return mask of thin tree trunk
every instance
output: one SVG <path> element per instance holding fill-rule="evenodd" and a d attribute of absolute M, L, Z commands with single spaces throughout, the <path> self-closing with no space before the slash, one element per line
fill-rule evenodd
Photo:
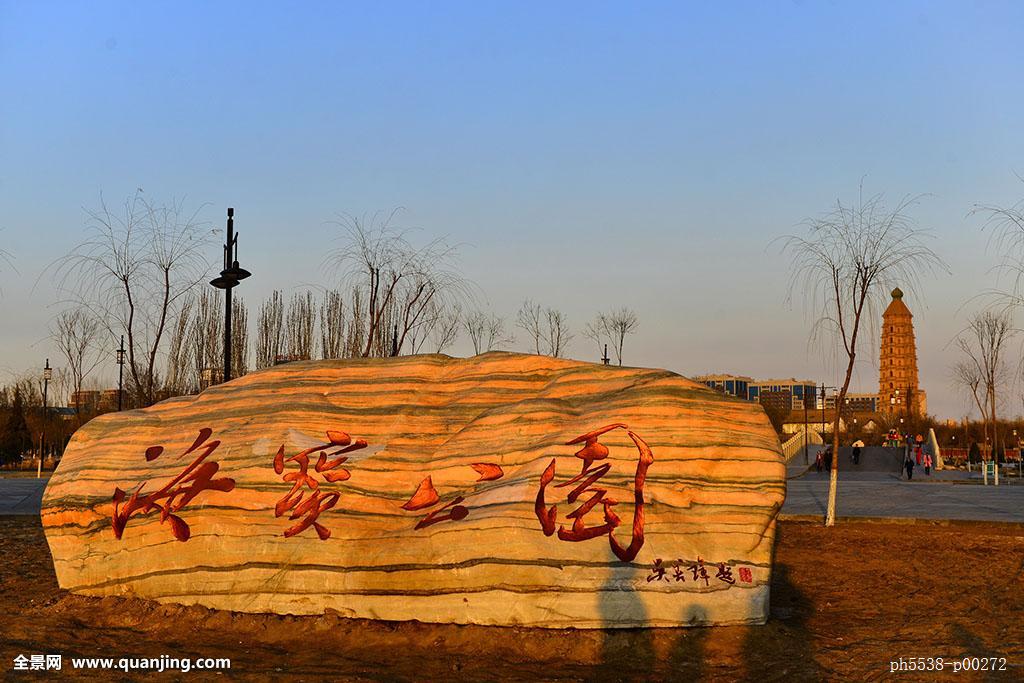
<path fill-rule="evenodd" d="M 833 425 L 833 451 L 830 471 L 829 490 L 825 522 L 826 527 L 835 526 L 838 479 L 839 445 L 840 441 L 839 432 L 841 416 L 841 407 L 845 399 L 851 379 L 855 361 L 856 353 L 850 354 L 843 385 L 837 398 L 836 407 L 836 413 Z M 824 393 L 822 398 L 824 406 Z"/>

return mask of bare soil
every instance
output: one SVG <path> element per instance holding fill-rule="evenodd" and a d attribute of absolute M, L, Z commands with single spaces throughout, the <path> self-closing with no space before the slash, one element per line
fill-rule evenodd
<path fill-rule="evenodd" d="M 1024 528 L 846 523 L 830 530 L 811 523 L 781 522 L 777 542 L 770 621 L 765 626 L 591 631 L 478 627 L 344 619 L 332 613 L 319 617 L 286 617 L 223 612 L 195 607 L 166 606 L 138 599 L 90 598 L 68 594 L 57 587 L 49 553 L 38 519 L 0 516 L 0 669 L 8 677 L 17 654 L 63 654 L 61 678 L 123 680 L 126 676 L 71 670 L 70 657 L 230 657 L 232 669 L 218 676 L 200 672 L 163 674 L 163 680 L 434 680 L 505 681 L 648 680 L 877 680 L 889 677 L 890 662 L 900 657 L 1006 657 L 1008 670 L 996 674 L 952 673 L 949 662 L 941 673 L 899 675 L 900 680 L 1024 680 Z M 139 672 L 127 680 L 152 676 Z"/>

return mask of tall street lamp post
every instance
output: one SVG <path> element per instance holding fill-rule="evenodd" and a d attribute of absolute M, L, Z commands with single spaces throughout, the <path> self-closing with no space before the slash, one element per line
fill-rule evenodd
<path fill-rule="evenodd" d="M 227 383 L 231 378 L 231 326 L 232 290 L 242 280 L 251 276 L 250 272 L 240 267 L 237 254 L 237 235 L 234 231 L 233 222 L 233 208 L 227 208 L 227 237 L 224 247 L 224 267 L 219 276 L 209 283 L 216 288 L 225 290 L 224 362 L 223 381 Z"/>
<path fill-rule="evenodd" d="M 808 440 L 808 406 L 807 387 L 805 386 L 802 391 L 804 392 L 803 402 L 804 406 L 804 443 L 805 465 L 809 465 Z"/>
<path fill-rule="evenodd" d="M 825 391 L 826 387 L 822 382 L 821 387 L 821 415 L 822 435 L 822 439 L 824 443 L 825 437 Z"/>
<path fill-rule="evenodd" d="M 37 478 L 41 478 L 42 461 L 44 457 L 46 421 L 48 410 L 48 383 L 52 377 L 52 371 L 47 357 L 43 373 L 44 384 L 43 399 L 44 403 L 43 410 L 43 419 L 40 437 L 40 443 L 39 458 L 37 466 Z"/>
<path fill-rule="evenodd" d="M 827 386 L 823 384 L 820 387 L 821 391 L 822 429 L 822 436 L 823 442 L 825 437 L 825 428 L 826 394 L 826 390 L 830 389 L 835 390 L 839 387 L 831 386 Z M 837 410 L 838 412 L 838 405 Z"/>
<path fill-rule="evenodd" d="M 123 369 L 125 362 L 124 335 L 121 335 L 120 346 L 116 353 L 116 361 L 119 366 L 118 404 L 118 411 L 122 410 L 123 403 L 122 399 L 123 395 Z"/>

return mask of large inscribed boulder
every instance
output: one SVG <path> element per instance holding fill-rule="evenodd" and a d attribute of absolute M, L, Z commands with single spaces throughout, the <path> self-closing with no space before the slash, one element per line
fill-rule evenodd
<path fill-rule="evenodd" d="M 490 353 L 465 360 L 438 355 L 293 363 L 259 371 L 193 396 L 170 399 L 149 408 L 100 416 L 76 432 L 46 490 L 41 514 L 61 587 L 86 595 L 123 595 L 237 611 L 313 615 L 331 608 L 346 616 L 390 620 L 584 628 L 759 623 L 766 621 L 776 518 L 785 496 L 784 464 L 775 434 L 759 405 L 726 397 L 667 371 L 612 367 L 538 356 Z"/>

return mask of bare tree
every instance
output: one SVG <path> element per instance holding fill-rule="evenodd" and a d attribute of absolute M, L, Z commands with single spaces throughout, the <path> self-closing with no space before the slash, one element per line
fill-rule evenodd
<path fill-rule="evenodd" d="M 517 313 L 516 322 L 517 326 L 526 331 L 528 337 L 533 343 L 534 353 L 541 356 L 541 343 L 544 338 L 542 306 L 527 298 L 523 303 Z"/>
<path fill-rule="evenodd" d="M 603 359 L 605 347 L 604 345 L 608 343 L 608 337 L 605 316 L 603 313 L 599 313 L 594 320 L 586 324 L 583 331 L 584 337 L 593 341 L 597 347 L 598 356 Z"/>
<path fill-rule="evenodd" d="M 626 336 L 634 333 L 638 323 L 638 318 L 635 312 L 625 307 L 611 311 L 606 317 L 609 334 L 613 341 L 618 366 L 622 366 L 624 341 Z"/>
<path fill-rule="evenodd" d="M 977 215 L 986 218 L 982 229 L 991 229 L 991 236 L 989 246 L 999 255 L 1000 261 L 997 267 L 1001 274 L 1008 275 L 1012 281 L 1011 291 L 994 293 L 1005 303 L 1014 307 L 1024 305 L 1024 199 L 1009 207 L 985 204 L 975 204 L 968 215 Z"/>
<path fill-rule="evenodd" d="M 103 359 L 102 349 L 98 345 L 102 328 L 101 322 L 93 318 L 86 308 L 74 308 L 60 313 L 55 320 L 52 337 L 67 362 L 72 394 L 75 405 L 76 415 L 80 415 L 80 397 L 84 380 L 100 363 Z"/>
<path fill-rule="evenodd" d="M 364 331 L 366 326 L 362 293 L 359 287 L 351 289 L 350 311 L 351 310 L 350 322 L 346 336 L 344 357 L 358 357 L 362 355 L 364 339 Z"/>
<path fill-rule="evenodd" d="M 472 343 L 475 355 L 494 350 L 499 350 L 514 342 L 514 338 L 506 332 L 504 318 L 477 310 L 467 314 L 463 321 L 463 325 Z"/>
<path fill-rule="evenodd" d="M 435 353 L 441 354 L 456 341 L 463 318 L 462 307 L 456 304 L 439 315 L 428 336 Z"/>
<path fill-rule="evenodd" d="M 517 313 L 516 325 L 527 332 L 528 338 L 532 341 L 534 352 L 538 355 L 548 355 L 554 357 L 559 357 L 563 355 L 568 345 L 574 337 L 568 327 L 567 318 L 563 312 L 549 307 L 545 308 L 529 299 L 525 300 Z"/>
<path fill-rule="evenodd" d="M 101 197 L 99 209 L 88 211 L 88 237 L 67 255 L 56 262 L 59 288 L 74 302 L 86 306 L 106 328 L 111 337 L 126 336 L 128 376 L 138 400 L 143 406 L 155 402 L 159 381 L 158 360 L 184 300 L 206 278 L 209 268 L 204 252 L 212 236 L 196 219 L 196 213 L 184 214 L 183 203 L 155 204 L 145 199 L 140 189 L 116 210 L 108 207 Z"/>
<path fill-rule="evenodd" d="M 467 282 L 453 269 L 457 250 L 442 239 L 433 240 L 422 247 L 415 247 L 407 239 L 408 231 L 397 230 L 391 224 L 396 212 L 384 217 L 379 214 L 368 220 L 343 215 L 338 224 L 343 230 L 343 246 L 329 255 L 326 263 L 361 301 L 359 308 L 359 332 L 351 335 L 350 339 L 360 338 L 362 344 L 361 357 L 391 355 L 393 343 L 401 350 L 409 337 L 433 311 L 446 309 L 467 295 Z"/>
<path fill-rule="evenodd" d="M 315 350 L 316 309 L 313 303 L 313 294 L 307 290 L 304 294 L 294 294 L 289 306 L 286 323 L 286 330 L 288 354 L 292 359 L 308 360 L 312 358 Z"/>
<path fill-rule="evenodd" d="M 627 335 L 633 334 L 638 323 L 638 319 L 635 313 L 630 309 L 624 307 L 605 313 L 599 313 L 592 322 L 588 323 L 583 334 L 597 343 L 599 353 L 603 353 L 603 344 L 607 339 L 611 344 L 616 355 L 617 365 L 622 366 L 624 340 Z"/>
<path fill-rule="evenodd" d="M 430 305 L 426 311 L 420 317 L 418 323 L 413 326 L 409 331 L 406 339 L 407 345 L 414 355 L 420 353 L 429 338 L 434 327 L 439 321 L 442 311 L 435 305 Z"/>
<path fill-rule="evenodd" d="M 985 437 L 988 441 L 988 425 L 986 404 L 988 398 L 982 398 L 985 394 L 982 384 L 982 373 L 978 364 L 969 360 L 960 360 L 953 366 L 953 380 L 964 389 L 973 400 L 982 420 Z"/>
<path fill-rule="evenodd" d="M 569 330 L 565 314 L 558 310 L 549 308 L 545 310 L 547 326 L 546 333 L 548 355 L 555 357 L 561 357 L 574 336 Z"/>
<path fill-rule="evenodd" d="M 326 290 L 320 305 L 320 341 L 321 357 L 325 359 L 336 359 L 344 357 L 345 347 L 345 331 L 346 325 L 344 300 L 342 294 L 337 290 Z"/>
<path fill-rule="evenodd" d="M 241 377 L 248 373 L 249 365 L 249 342 L 247 309 L 243 298 L 236 296 L 232 298 L 231 348 L 232 376 Z"/>
<path fill-rule="evenodd" d="M 165 381 L 165 389 L 172 395 L 183 395 L 192 393 L 192 384 L 191 379 L 195 363 L 195 352 L 191 343 L 192 325 L 192 313 L 194 306 L 194 298 L 190 298 L 182 304 L 173 326 L 168 350 L 167 373 Z"/>
<path fill-rule="evenodd" d="M 837 201 L 835 209 L 821 217 L 806 221 L 807 235 L 784 237 L 783 249 L 791 255 L 793 263 L 790 296 L 797 290 L 804 294 L 815 321 L 811 339 L 827 336 L 837 341 L 846 359 L 845 375 L 836 404 L 842 406 L 847 395 L 857 354 L 862 323 L 877 324 L 878 309 L 889 289 L 899 283 L 916 289 L 920 273 L 945 270 L 945 263 L 923 242 L 928 232 L 918 228 L 908 214 L 917 199 L 904 197 L 894 208 L 888 208 L 879 194 L 865 200 L 861 191 L 856 204 L 847 206 Z M 833 526 L 835 522 L 839 442 L 839 411 L 836 411 L 833 424 L 833 453 L 825 526 Z"/>
<path fill-rule="evenodd" d="M 284 344 L 284 302 L 280 291 L 275 290 L 271 294 L 270 298 L 261 305 L 257 320 L 256 355 L 256 369 L 261 369 L 273 366 L 277 357 L 281 355 Z"/>
<path fill-rule="evenodd" d="M 966 328 L 957 338 L 957 344 L 965 358 L 955 368 L 956 377 L 965 386 L 970 389 L 981 414 L 987 439 L 988 433 L 988 424 L 992 424 L 992 439 L 993 455 L 998 452 L 999 444 L 997 430 L 997 399 L 1001 387 L 1009 381 L 1010 369 L 1005 359 L 1006 345 L 1015 334 L 1009 310 L 985 310 L 971 317 Z"/>
<path fill-rule="evenodd" d="M 223 368 L 224 348 L 224 320 L 223 299 L 210 289 L 201 289 L 195 300 L 189 337 L 189 344 L 192 350 L 195 367 L 195 385 L 201 390 L 224 379 L 218 369 Z"/>

